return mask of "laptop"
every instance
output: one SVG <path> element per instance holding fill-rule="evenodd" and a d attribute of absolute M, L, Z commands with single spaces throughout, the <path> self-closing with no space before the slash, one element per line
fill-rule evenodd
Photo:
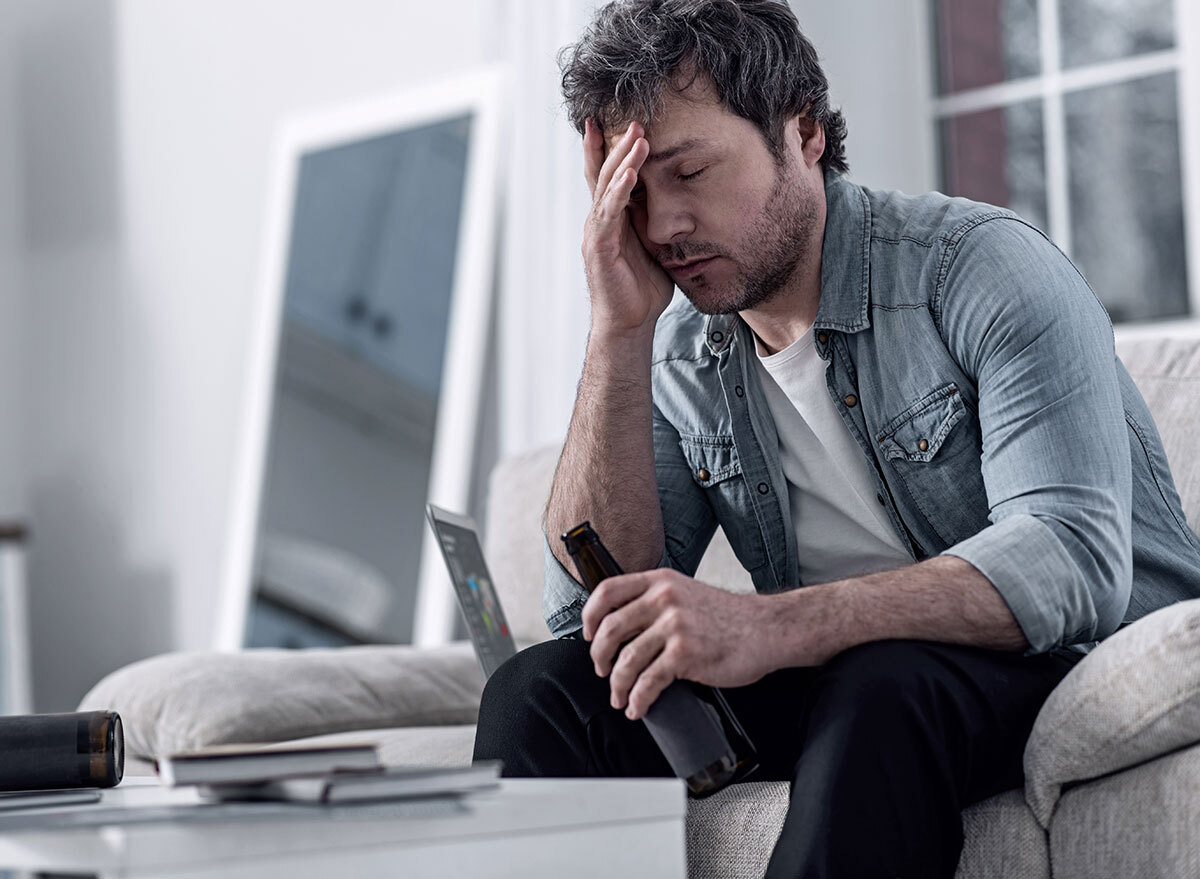
<path fill-rule="evenodd" d="M 448 568 L 458 602 L 477 656 L 486 677 L 490 675 L 517 651 L 485 561 L 474 522 L 470 517 L 449 512 L 427 503 L 426 513 Z"/>

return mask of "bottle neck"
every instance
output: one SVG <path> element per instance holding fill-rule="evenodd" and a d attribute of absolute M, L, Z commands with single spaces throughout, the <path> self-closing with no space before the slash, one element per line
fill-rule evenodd
<path fill-rule="evenodd" d="M 593 590 L 606 578 L 624 573 L 623 571 L 587 522 L 565 534 L 563 538 L 568 551 L 575 563 L 584 586 L 589 592 Z"/>

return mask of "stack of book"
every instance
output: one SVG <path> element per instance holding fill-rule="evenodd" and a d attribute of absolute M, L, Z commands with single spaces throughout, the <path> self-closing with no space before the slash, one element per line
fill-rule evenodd
<path fill-rule="evenodd" d="M 265 800 L 304 803 L 335 804 L 441 796 L 457 796 L 499 785 L 500 765 L 498 761 L 479 762 L 470 767 L 446 769 L 383 767 L 374 745 L 330 745 L 322 746 L 257 748 L 244 746 L 218 746 L 160 757 L 155 761 L 161 783 L 169 787 L 196 785 L 204 798 L 219 801 Z"/>

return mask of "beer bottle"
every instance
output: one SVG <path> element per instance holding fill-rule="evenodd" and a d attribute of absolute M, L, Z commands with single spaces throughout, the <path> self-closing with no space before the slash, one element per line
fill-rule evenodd
<path fill-rule="evenodd" d="M 50 789 L 112 787 L 121 781 L 124 765 L 124 743 L 120 716 L 115 711 L 93 711 L 67 714 L 21 715 L 0 717 L 0 791 L 41 790 Z"/>
<path fill-rule="evenodd" d="M 677 776 L 685 780 L 690 794 L 697 798 L 705 797 L 748 775 L 757 768 L 757 757 L 754 747 L 718 689 L 685 680 L 676 680 L 663 691 L 645 714 L 643 721 Z M 561 536 L 578 570 L 584 586 L 591 593 L 603 579 L 624 573 L 587 521 Z"/>

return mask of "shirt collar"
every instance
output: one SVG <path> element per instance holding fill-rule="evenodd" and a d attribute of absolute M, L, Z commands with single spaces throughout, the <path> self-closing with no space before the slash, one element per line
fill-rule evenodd
<path fill-rule="evenodd" d="M 825 176 L 826 218 L 822 250 L 822 290 L 814 328 L 856 332 L 869 328 L 869 278 L 870 206 L 864 191 L 840 175 L 826 172 Z M 712 354 L 717 355 L 730 345 L 741 321 L 736 313 L 709 316 L 705 324 L 705 343 Z"/>
<path fill-rule="evenodd" d="M 814 327 L 820 329 L 832 329 L 847 332 L 857 332 L 869 327 L 869 253 L 871 216 L 869 202 L 861 187 L 852 184 L 840 175 L 827 173 L 825 186 L 827 210 L 822 252 L 821 295 Z"/>

